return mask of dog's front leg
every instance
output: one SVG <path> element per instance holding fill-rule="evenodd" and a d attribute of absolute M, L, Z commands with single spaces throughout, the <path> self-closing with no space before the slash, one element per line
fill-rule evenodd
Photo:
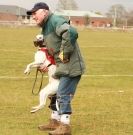
<path fill-rule="evenodd" d="M 24 72 L 24 74 L 28 75 L 30 73 L 31 67 L 30 69 L 30 64 L 28 64 Z"/>
<path fill-rule="evenodd" d="M 30 73 L 31 69 L 32 68 L 36 68 L 40 66 L 42 64 L 40 63 L 33 62 L 29 64 L 28 64 L 24 72 L 24 74 L 28 74 L 27 75 Z"/>

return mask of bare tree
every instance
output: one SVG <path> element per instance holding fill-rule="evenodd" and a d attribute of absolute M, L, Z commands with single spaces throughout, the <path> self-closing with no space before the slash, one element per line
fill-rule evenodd
<path fill-rule="evenodd" d="M 117 5 L 112 5 L 109 10 L 107 14 L 106 15 L 114 20 L 113 21 L 114 26 L 122 25 L 124 20 L 125 20 L 127 13 L 127 12 L 124 7 L 124 6 L 120 4 L 115 4 Z"/>
<path fill-rule="evenodd" d="M 127 25 L 129 26 L 133 26 L 133 10 L 132 10 L 128 12 L 127 17 Z"/>
<path fill-rule="evenodd" d="M 78 9 L 77 2 L 76 4 L 75 0 L 59 0 L 57 6 L 57 10 L 77 10 Z"/>

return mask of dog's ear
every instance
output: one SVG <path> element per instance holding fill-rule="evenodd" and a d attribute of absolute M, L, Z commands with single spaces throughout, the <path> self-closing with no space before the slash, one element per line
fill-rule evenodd
<path fill-rule="evenodd" d="M 33 41 L 35 47 L 38 47 L 38 45 L 37 41 Z"/>

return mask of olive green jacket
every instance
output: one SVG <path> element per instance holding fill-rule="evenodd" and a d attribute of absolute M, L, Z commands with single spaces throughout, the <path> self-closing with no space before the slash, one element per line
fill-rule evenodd
<path fill-rule="evenodd" d="M 45 20 L 42 26 L 42 33 L 44 36 L 46 47 L 47 47 L 49 52 L 55 59 L 57 65 L 61 62 L 63 66 L 61 74 L 62 74 L 63 77 L 63 72 L 67 72 L 64 74 L 66 74 L 71 77 L 77 76 L 83 74 L 85 69 L 85 65 L 82 57 L 80 51 L 79 47 L 77 42 L 78 34 L 75 28 L 72 27 L 68 22 L 68 20 L 61 16 L 53 15 L 55 14 L 50 13 L 47 19 L 48 20 Z M 62 63 L 60 59 L 59 56 L 58 58 L 60 52 L 62 52 L 63 50 L 64 58 L 68 58 L 70 61 L 67 63 Z"/>

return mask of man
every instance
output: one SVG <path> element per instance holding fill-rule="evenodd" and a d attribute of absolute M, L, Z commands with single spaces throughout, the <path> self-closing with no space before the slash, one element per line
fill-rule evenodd
<path fill-rule="evenodd" d="M 42 2 L 39 3 L 36 3 L 32 9 L 28 11 L 27 12 L 28 15 L 32 15 L 33 19 L 36 21 L 37 25 L 41 27 L 42 29 L 42 35 L 43 33 L 45 40 L 46 38 L 46 46 L 48 49 L 50 55 L 54 56 L 54 58 L 56 62 L 57 68 L 55 73 L 52 77 L 59 78 L 60 78 L 60 81 L 59 86 L 57 92 L 57 96 L 58 112 L 54 118 L 58 117 L 59 118 L 60 116 L 60 120 L 58 123 L 57 119 L 55 123 L 55 119 L 51 119 L 49 124 L 47 125 L 43 125 L 39 126 L 40 131 L 41 130 L 54 129 L 53 131 L 49 131 L 49 135 L 71 135 L 70 120 L 70 116 L 72 112 L 71 105 L 71 101 L 75 93 L 78 84 L 82 74 L 84 73 L 85 66 L 77 43 L 78 34 L 76 30 L 72 27 L 70 25 L 68 20 L 63 17 L 55 15 L 51 13 L 47 4 Z M 53 127 L 55 128 L 50 128 Z"/>

